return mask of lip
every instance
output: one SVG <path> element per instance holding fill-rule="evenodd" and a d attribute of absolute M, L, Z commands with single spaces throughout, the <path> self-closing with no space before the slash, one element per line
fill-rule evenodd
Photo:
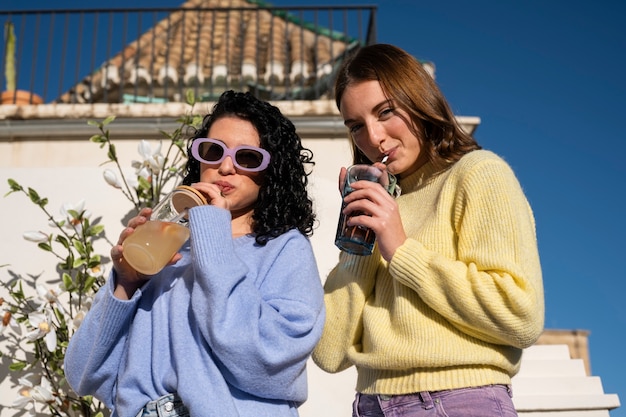
<path fill-rule="evenodd" d="M 384 163 L 387 165 L 391 163 L 392 162 L 391 159 L 392 159 L 395 152 L 395 148 L 393 148 L 382 152 L 381 161 L 379 162 L 382 162 L 382 160 L 386 159 L 386 161 Z"/>
<path fill-rule="evenodd" d="M 235 189 L 235 187 L 231 184 L 229 182 L 223 181 L 217 181 L 213 183 L 218 186 L 222 194 L 226 194 Z"/>

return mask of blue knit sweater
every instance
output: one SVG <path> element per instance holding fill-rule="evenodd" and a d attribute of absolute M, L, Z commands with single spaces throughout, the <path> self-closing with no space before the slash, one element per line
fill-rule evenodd
<path fill-rule="evenodd" d="M 251 235 L 232 239 L 229 211 L 204 205 L 190 210 L 191 238 L 182 249 L 183 259 L 154 276 L 126 302 L 113 296 L 115 273 L 98 292 L 91 309 L 70 342 L 65 359 L 65 374 L 72 388 L 81 395 L 93 395 L 113 410 L 113 416 L 132 417 L 148 402 L 168 393 L 178 393 L 193 416 L 266 416 L 270 417 L 297 416 L 297 407 L 307 399 L 306 362 L 320 336 L 324 322 L 323 293 L 315 259 L 308 239 L 294 229 L 268 242 L 266 246 L 258 246 Z"/>

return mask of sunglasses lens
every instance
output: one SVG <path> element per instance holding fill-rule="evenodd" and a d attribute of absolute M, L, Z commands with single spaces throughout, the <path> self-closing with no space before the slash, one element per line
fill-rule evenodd
<path fill-rule="evenodd" d="M 252 169 L 257 168 L 262 164 L 263 160 L 263 156 L 260 152 L 252 150 L 246 149 L 241 149 L 236 152 L 236 161 L 238 165 L 244 168 Z"/>
<path fill-rule="evenodd" d="M 220 160 L 224 154 L 224 148 L 217 144 L 209 142 L 202 142 L 199 147 L 199 156 L 207 162 L 216 162 Z"/>

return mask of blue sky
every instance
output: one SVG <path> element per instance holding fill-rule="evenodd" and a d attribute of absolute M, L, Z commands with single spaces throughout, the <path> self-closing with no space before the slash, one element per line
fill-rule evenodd
<path fill-rule="evenodd" d="M 360 1 L 345 0 L 300 2 L 278 0 L 269 2 L 275 5 L 325 5 L 378 4 L 378 42 L 397 44 L 417 57 L 435 62 L 437 80 L 457 115 L 479 116 L 482 121 L 475 135 L 480 144 L 504 157 L 515 170 L 535 212 L 546 296 L 546 327 L 554 329 L 582 329 L 590 331 L 589 341 L 592 373 L 601 377 L 605 393 L 619 394 L 622 404 L 626 404 L 626 380 L 623 375 L 626 340 L 626 270 L 623 266 L 626 229 L 624 218 L 626 166 L 622 159 L 626 151 L 624 121 L 626 114 L 626 2 L 615 0 L 582 1 L 578 0 L 475 1 L 453 0 L 439 2 L 410 0 Z M 2 0 L 1 9 L 105 7 L 103 3 L 92 1 Z M 134 0 L 133 7 L 179 6 L 181 0 Z M 106 7 L 126 7 L 128 1 L 108 0 Z M 626 417 L 626 405 L 610 413 L 612 417 Z"/>

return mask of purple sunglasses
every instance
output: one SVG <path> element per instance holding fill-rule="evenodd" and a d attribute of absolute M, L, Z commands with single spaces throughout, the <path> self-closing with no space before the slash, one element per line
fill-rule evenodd
<path fill-rule="evenodd" d="M 270 161 L 270 155 L 266 150 L 256 147 L 243 145 L 230 149 L 222 142 L 216 139 L 210 138 L 198 138 L 193 141 L 191 149 L 191 153 L 194 158 L 200 162 L 211 165 L 219 164 L 229 155 L 235 167 L 244 171 L 253 172 L 258 172 L 266 169 Z"/>

